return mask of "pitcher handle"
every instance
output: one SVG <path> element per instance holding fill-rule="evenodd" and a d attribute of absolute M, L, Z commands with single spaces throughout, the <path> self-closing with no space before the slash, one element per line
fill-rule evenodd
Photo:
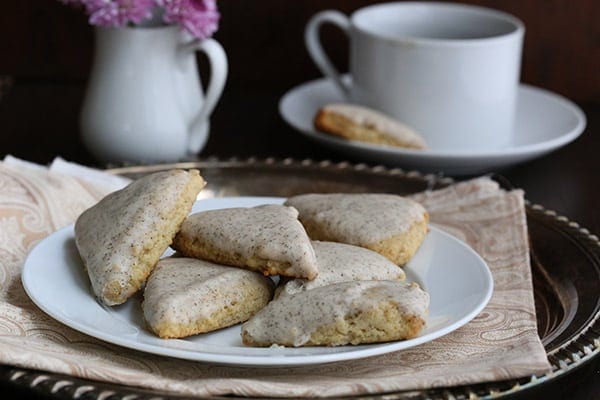
<path fill-rule="evenodd" d="M 349 98 L 350 85 L 342 79 L 340 74 L 335 67 L 325 52 L 321 44 L 319 37 L 319 31 L 321 26 L 325 23 L 330 23 L 341 29 L 346 35 L 350 36 L 350 21 L 348 17 L 339 11 L 331 10 L 327 10 L 315 14 L 309 21 L 305 30 L 305 43 L 308 51 L 315 64 L 324 75 L 332 80 L 346 98 Z"/>
<path fill-rule="evenodd" d="M 203 104 L 192 121 L 190 127 L 195 127 L 207 120 L 220 98 L 223 91 L 228 73 L 228 65 L 226 53 L 222 47 L 216 40 L 208 38 L 209 39 L 195 40 L 186 44 L 185 51 L 201 51 L 205 53 L 208 59 L 210 67 L 210 78 L 204 98 Z M 188 151 L 192 154 L 199 153 L 204 141 L 202 131 L 198 129 L 190 129 L 190 135 L 188 145 Z"/>

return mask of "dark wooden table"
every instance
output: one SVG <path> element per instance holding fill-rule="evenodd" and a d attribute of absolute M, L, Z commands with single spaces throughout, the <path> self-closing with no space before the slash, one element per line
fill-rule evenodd
<path fill-rule="evenodd" d="M 47 163 L 59 155 L 69 160 L 100 167 L 83 148 L 78 136 L 77 118 L 83 94 L 83 83 L 70 83 L 46 81 L 16 81 L 0 100 L 0 157 L 9 154 L 39 163 Z M 497 171 L 515 186 L 525 190 L 527 199 L 540 204 L 579 223 L 594 233 L 600 234 L 600 147 L 600 106 L 585 104 L 581 106 L 588 116 L 588 125 L 583 135 L 575 142 L 545 157 L 520 165 Z M 319 147 L 287 126 L 278 114 L 277 106 L 282 91 L 248 86 L 250 87 L 228 87 L 212 119 L 211 137 L 200 157 L 217 156 L 223 158 L 234 156 L 243 157 L 253 156 L 262 157 L 326 159 L 340 161 L 346 158 L 327 149 Z M 516 399 L 555 399 L 600 400 L 600 356 L 547 385 L 510 397 Z M 24 398 L 32 395 L 23 389 L 2 381 L 0 390 L 1 398 Z"/>

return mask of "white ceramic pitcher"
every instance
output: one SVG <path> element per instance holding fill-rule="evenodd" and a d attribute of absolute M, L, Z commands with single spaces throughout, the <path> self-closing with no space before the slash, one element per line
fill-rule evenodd
<path fill-rule="evenodd" d="M 112 28 L 96 28 L 96 43 L 94 63 L 81 114 L 80 124 L 83 143 L 95 157 L 104 162 L 162 162 L 175 161 L 197 154 L 207 142 L 209 128 L 209 117 L 220 97 L 226 81 L 228 65 L 225 53 L 219 43 L 212 39 L 197 40 L 186 38 L 175 25 L 159 27 Z M 210 77 L 205 96 L 202 89 L 195 56 L 197 50 L 206 54 L 210 64 Z"/>

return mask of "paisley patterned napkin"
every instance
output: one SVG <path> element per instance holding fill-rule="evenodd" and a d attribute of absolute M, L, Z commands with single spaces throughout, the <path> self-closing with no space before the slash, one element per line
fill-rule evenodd
<path fill-rule="evenodd" d="M 123 186 L 126 180 L 57 159 L 49 169 L 8 157 L 0 165 L 0 363 L 66 374 L 90 379 L 130 385 L 187 395 L 300 396 L 339 396 L 449 386 L 507 379 L 546 373 L 550 368 L 544 349 L 537 335 L 523 195 L 520 190 L 506 192 L 490 179 L 482 178 L 456 184 L 445 189 L 413 195 L 428 209 L 433 223 L 470 244 L 488 262 L 494 276 L 495 290 L 489 305 L 474 320 L 451 334 L 417 347 L 380 356 L 319 366 L 266 369 L 220 366 L 146 354 L 100 341 L 73 330 L 47 316 L 30 301 L 21 285 L 20 272 L 27 253 L 43 238 L 54 231 L 73 222 L 79 213 L 109 192 Z"/>

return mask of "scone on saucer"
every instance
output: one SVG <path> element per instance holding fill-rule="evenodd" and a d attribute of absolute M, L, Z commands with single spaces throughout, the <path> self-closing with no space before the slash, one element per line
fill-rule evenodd
<path fill-rule="evenodd" d="M 404 265 L 413 257 L 423 241 L 428 231 L 428 213 L 419 203 L 401 196 L 389 194 L 305 194 L 288 198 L 285 204 L 298 210 L 300 219 L 311 239 L 315 240 L 345 243 L 370 249 L 386 257 L 398 265 Z"/>
<path fill-rule="evenodd" d="M 278 275 L 310 279 L 314 279 L 318 272 L 315 254 L 306 231 L 297 219 L 298 212 L 294 208 L 281 205 L 263 205 L 250 208 L 233 208 L 204 211 L 190 215 L 183 223 L 179 232 L 174 239 L 172 247 L 187 257 L 192 257 L 227 265 L 235 266 L 261 272 L 265 275 Z"/>
<path fill-rule="evenodd" d="M 271 302 L 243 325 L 241 333 L 244 344 L 252 346 L 270 346 L 274 344 L 285 346 L 336 346 L 340 345 L 385 342 L 412 338 L 418 335 L 425 325 L 429 304 L 429 295 L 416 284 L 394 281 L 355 281 L 337 283 L 289 295 L 281 296 Z"/>
<path fill-rule="evenodd" d="M 405 279 L 405 271 L 385 257 L 373 251 L 360 247 L 341 243 L 331 242 L 313 241 L 312 245 L 316 255 L 319 272 L 318 276 L 313 280 L 300 279 L 296 278 L 291 280 L 281 279 L 276 291 L 276 296 L 292 294 L 339 282 L 375 280 L 394 280 L 401 281 Z"/>
<path fill-rule="evenodd" d="M 183 221 L 190 211 L 197 195 L 205 184 L 198 170 L 171 170 L 156 173 L 140 178 L 121 190 L 111 193 L 80 215 L 75 224 L 75 242 L 91 282 L 93 291 L 99 300 L 107 305 L 120 305 L 140 289 L 163 253 L 168 247 Z"/>
<path fill-rule="evenodd" d="M 220 265 L 196 259 L 171 257 L 160 260 L 150 276 L 144 290 L 143 313 L 149 328 L 161 338 L 180 338 L 216 330 L 246 321 L 268 303 L 273 293 L 273 283 L 271 279 L 255 272 L 238 268 Z"/>
<path fill-rule="evenodd" d="M 426 142 L 416 131 L 390 116 L 366 107 L 347 103 L 331 103 L 320 108 L 314 118 L 314 125 L 317 130 L 325 133 L 352 140 L 375 144 L 422 150 L 427 148 Z"/>

